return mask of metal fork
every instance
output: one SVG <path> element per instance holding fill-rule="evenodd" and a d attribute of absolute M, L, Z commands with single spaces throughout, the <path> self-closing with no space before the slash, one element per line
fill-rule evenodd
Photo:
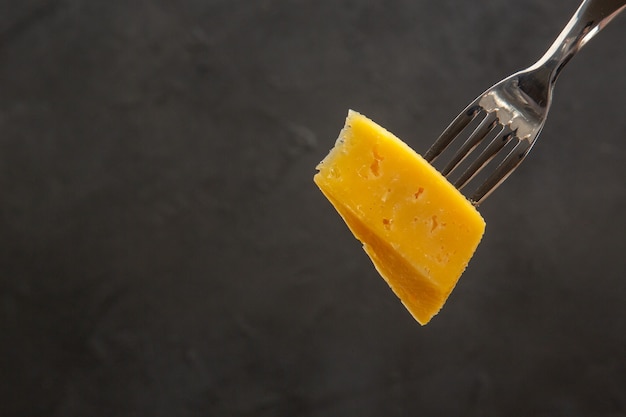
<path fill-rule="evenodd" d="M 583 46 L 626 7 L 626 0 L 584 0 L 568 23 L 546 53 L 533 65 L 504 79 L 479 96 L 457 116 L 425 154 L 423 158 L 432 163 L 453 142 L 462 144 L 440 171 L 461 191 L 500 151 L 506 154 L 495 167 L 467 198 L 477 207 L 507 178 L 529 153 L 544 125 L 550 106 L 555 82 L 562 69 Z M 451 175 L 463 167 L 462 163 L 475 149 L 479 155 L 471 162 L 467 161 L 459 177 L 452 182 Z M 480 122 L 468 136 L 463 134 L 474 119 Z M 493 139 L 479 152 L 477 148 L 488 137 Z"/>

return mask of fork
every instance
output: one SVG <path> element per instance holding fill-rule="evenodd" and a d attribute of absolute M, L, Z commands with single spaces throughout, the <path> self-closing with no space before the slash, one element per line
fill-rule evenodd
<path fill-rule="evenodd" d="M 443 132 L 423 157 L 432 164 L 453 143 L 460 145 L 440 171 L 444 174 L 460 191 L 499 154 L 500 162 L 493 161 L 491 172 L 480 174 L 485 177 L 468 197 L 475 206 L 479 205 L 507 178 L 529 153 L 545 123 L 551 103 L 554 84 L 562 69 L 580 49 L 626 7 L 626 0 L 584 0 L 560 34 L 546 52 L 535 64 L 504 79 L 480 95 L 463 110 Z M 472 161 L 465 159 L 472 153 L 479 153 Z M 459 176 L 452 181 L 452 174 Z"/>

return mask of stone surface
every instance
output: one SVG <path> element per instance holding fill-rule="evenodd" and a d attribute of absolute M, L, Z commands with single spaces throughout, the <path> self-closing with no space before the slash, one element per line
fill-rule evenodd
<path fill-rule="evenodd" d="M 548 2 L 538 0 L 473 2 L 397 0 L 383 1 L 192 0 L 170 1 L 0 0 L 0 399 L 1 416 L 360 416 L 453 415 L 482 416 L 626 416 L 626 249 L 624 207 L 626 203 L 626 54 L 626 16 L 621 16 L 583 50 L 562 73 L 546 129 L 527 161 L 482 207 L 488 230 L 478 252 L 442 312 L 426 328 L 420 328 L 392 295 L 312 180 L 315 166 L 333 144 L 349 107 L 364 113 L 423 152 L 458 111 L 485 88 L 540 56 L 578 5 L 576 1 Z"/>

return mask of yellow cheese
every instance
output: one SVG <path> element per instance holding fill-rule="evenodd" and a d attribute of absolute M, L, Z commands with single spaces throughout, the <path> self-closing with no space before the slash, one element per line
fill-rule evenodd
<path fill-rule="evenodd" d="M 473 205 L 433 167 L 407 145 L 388 131 L 358 113 L 350 111 L 344 128 L 331 152 L 318 166 L 314 181 L 340 214 L 356 238 L 360 240 L 376 268 L 405 306 L 420 324 L 426 324 L 442 307 L 474 253 L 483 235 L 486 223 Z"/>

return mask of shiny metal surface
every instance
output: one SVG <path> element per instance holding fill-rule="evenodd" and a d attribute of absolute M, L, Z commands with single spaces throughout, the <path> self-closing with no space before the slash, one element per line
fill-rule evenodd
<path fill-rule="evenodd" d="M 504 79 L 483 93 L 464 109 L 443 132 L 423 157 L 430 162 L 435 161 L 450 144 L 459 141 L 463 142 L 441 171 L 447 177 L 459 170 L 463 161 L 473 152 L 478 153 L 453 182 L 457 188 L 462 189 L 501 152 L 508 152 L 486 177 L 468 196 L 474 205 L 478 206 L 506 179 L 528 154 L 544 126 L 551 103 L 555 82 L 562 69 L 583 46 L 626 7 L 626 0 L 584 0 L 557 38 L 543 56 L 533 65 Z M 478 117 L 484 118 L 465 140 L 460 139 L 470 123 Z M 492 139 L 478 152 L 478 147 L 488 137 Z"/>

